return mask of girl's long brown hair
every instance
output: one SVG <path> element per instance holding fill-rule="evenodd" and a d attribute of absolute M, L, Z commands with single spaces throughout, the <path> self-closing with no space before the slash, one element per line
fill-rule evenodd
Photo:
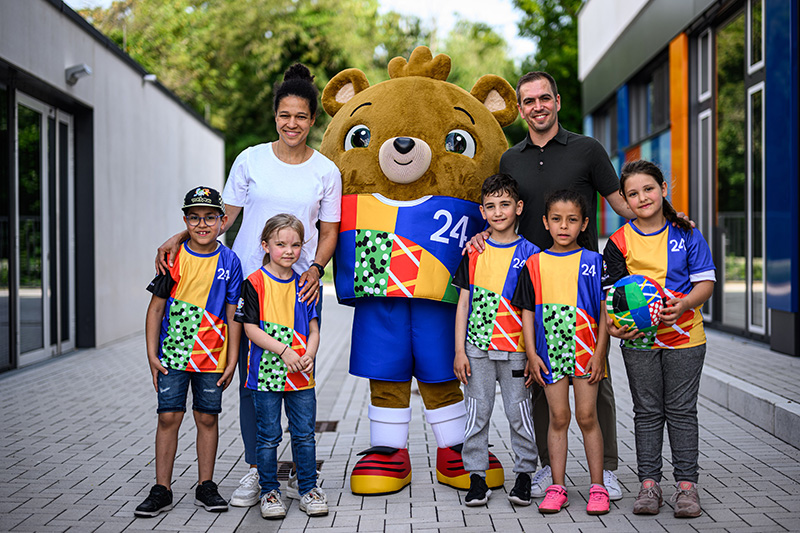
<path fill-rule="evenodd" d="M 646 160 L 637 160 L 628 162 L 622 167 L 620 178 L 620 187 L 619 192 L 625 199 L 624 187 L 625 181 L 631 176 L 637 174 L 643 174 L 651 176 L 657 183 L 660 188 L 665 182 L 663 175 L 658 166 L 651 162 Z M 662 198 L 662 210 L 666 220 L 676 225 L 683 230 L 691 232 L 692 227 L 690 222 L 678 216 L 676 210 L 666 198 Z"/>

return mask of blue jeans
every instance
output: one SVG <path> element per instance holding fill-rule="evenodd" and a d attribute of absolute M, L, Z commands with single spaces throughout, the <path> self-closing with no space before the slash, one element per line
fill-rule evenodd
<path fill-rule="evenodd" d="M 221 408 L 223 387 L 217 386 L 217 381 L 221 378 L 222 373 L 200 372 L 193 372 L 174 369 L 169 369 L 166 375 L 159 372 L 157 377 L 158 387 L 158 413 L 173 412 L 185 412 L 189 384 L 191 383 L 193 396 L 193 411 L 215 415 L 221 413 Z"/>
<path fill-rule="evenodd" d="M 247 464 L 252 465 L 257 463 L 256 450 L 256 416 L 253 404 L 252 391 L 244 387 L 247 376 L 247 365 L 249 345 L 249 341 L 243 331 L 242 333 L 238 360 L 239 392 L 240 402 L 239 406 L 240 420 L 240 429 L 245 451 L 245 460 Z M 317 305 L 318 323 L 321 327 L 322 311 L 322 292 L 320 292 Z"/>
<path fill-rule="evenodd" d="M 262 496 L 273 490 L 279 490 L 279 483 L 277 477 L 277 450 L 282 438 L 281 415 L 281 404 L 284 404 L 289 424 L 292 453 L 296 468 L 300 495 L 304 495 L 316 486 L 316 465 L 315 442 L 316 407 L 315 389 L 311 388 L 299 391 L 273 392 L 251 391 L 255 408 L 257 437 L 256 450 L 258 472 Z"/>
<path fill-rule="evenodd" d="M 660 483 L 662 476 L 662 456 L 664 427 L 666 423 L 672 455 L 673 474 L 676 481 L 698 482 L 699 434 L 697 412 L 697 403 L 700 381 L 706 349 L 704 345 L 680 349 L 635 349 L 623 347 L 622 351 L 634 406 L 634 417 L 638 475 L 640 483 L 649 478 Z"/>

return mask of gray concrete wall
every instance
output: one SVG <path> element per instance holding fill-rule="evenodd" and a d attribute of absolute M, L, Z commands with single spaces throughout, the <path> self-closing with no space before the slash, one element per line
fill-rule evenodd
<path fill-rule="evenodd" d="M 153 275 L 155 250 L 166 238 L 182 228 L 180 204 L 188 188 L 201 184 L 220 188 L 224 181 L 224 140 L 157 86 L 143 81 L 141 73 L 111 51 L 47 0 L 0 0 L 0 58 L 81 102 L 94 111 L 94 195 L 96 298 L 96 344 L 102 345 L 142 329 L 149 294 L 144 290 Z M 65 82 L 64 69 L 78 63 L 87 63 L 94 73 L 71 86 Z"/>

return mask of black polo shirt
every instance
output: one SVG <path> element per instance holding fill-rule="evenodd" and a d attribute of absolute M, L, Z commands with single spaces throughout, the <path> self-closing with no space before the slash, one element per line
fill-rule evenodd
<path fill-rule="evenodd" d="M 589 207 L 587 232 L 594 251 L 597 251 L 597 191 L 603 197 L 619 189 L 619 180 L 608 156 L 601 144 L 594 139 L 567 131 L 559 124 L 558 134 L 542 147 L 536 146 L 528 135 L 518 144 L 510 148 L 502 155 L 499 168 L 500 172 L 508 174 L 518 182 L 521 199 L 525 203 L 519 223 L 519 234 L 544 250 L 552 246 L 552 238 L 542 222 L 546 197 L 553 191 L 561 189 L 572 189 L 584 196 Z"/>

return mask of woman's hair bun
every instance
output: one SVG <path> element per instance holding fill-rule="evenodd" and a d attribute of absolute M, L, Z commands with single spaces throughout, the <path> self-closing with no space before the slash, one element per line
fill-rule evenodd
<path fill-rule="evenodd" d="M 284 82 L 293 79 L 306 80 L 313 83 L 314 78 L 311 74 L 310 70 L 304 65 L 300 63 L 295 63 L 286 70 L 283 78 Z"/>

